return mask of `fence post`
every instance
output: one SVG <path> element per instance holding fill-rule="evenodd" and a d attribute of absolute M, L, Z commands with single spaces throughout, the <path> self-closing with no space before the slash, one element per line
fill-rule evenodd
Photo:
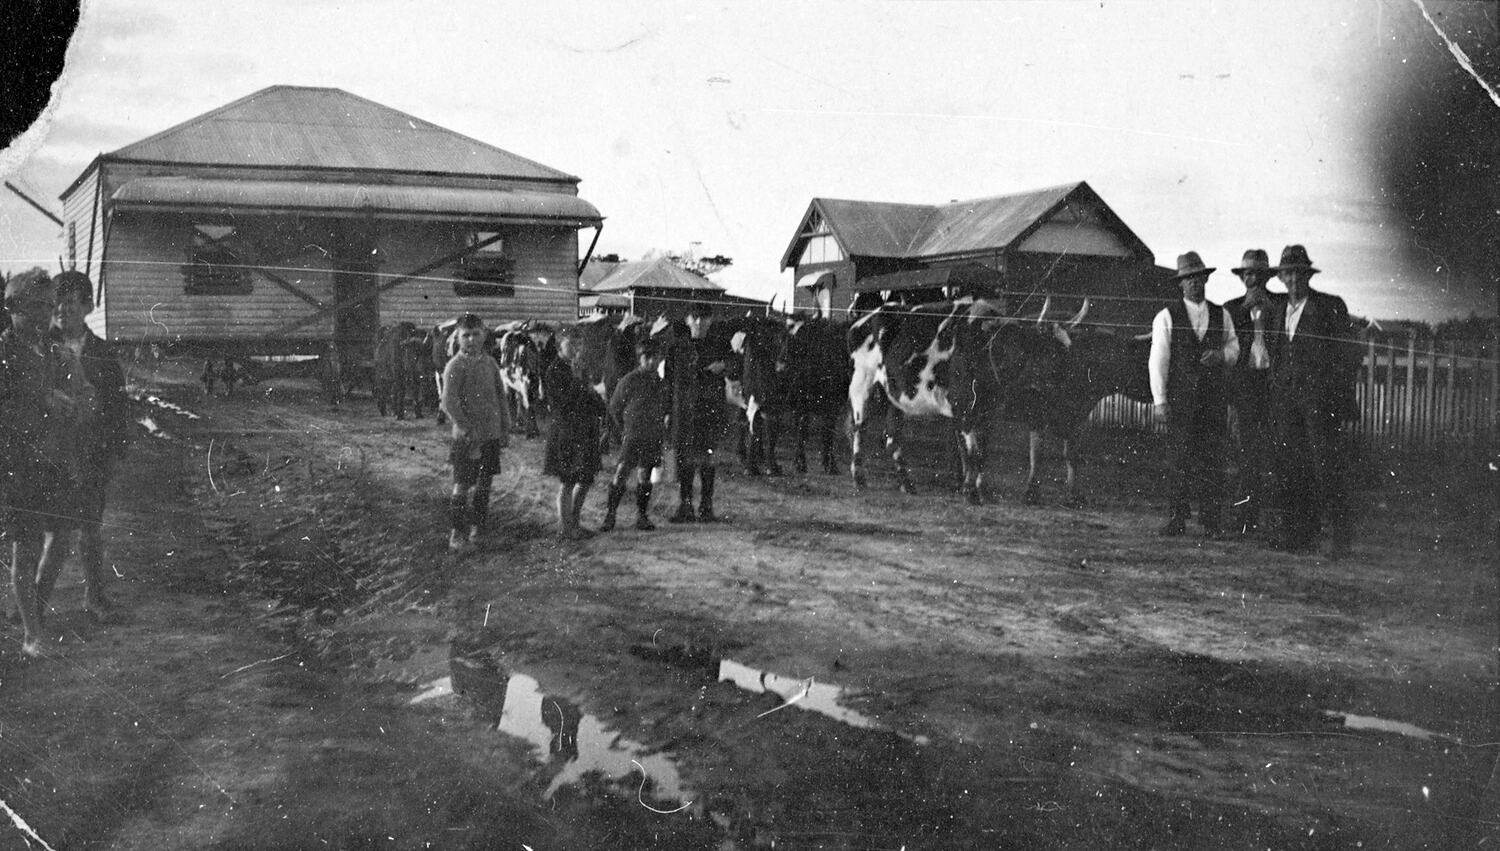
<path fill-rule="evenodd" d="M 1493 442 L 1500 434 L 1500 410 L 1500 329 L 1491 338 L 1488 356 L 1488 363 L 1491 378 L 1488 415 L 1486 429 L 1489 436 Z"/>
<path fill-rule="evenodd" d="M 1413 448 L 1415 442 L 1415 353 L 1416 333 L 1414 329 L 1409 332 L 1407 351 L 1403 428 L 1404 434 L 1404 443 L 1407 448 Z"/>
<path fill-rule="evenodd" d="M 1364 383 L 1364 398 L 1362 406 L 1362 425 L 1367 440 L 1377 432 L 1379 423 L 1375 392 L 1376 344 L 1372 333 L 1367 338 L 1365 362 L 1366 371 Z"/>
<path fill-rule="evenodd" d="M 1436 446 L 1438 435 L 1438 424 L 1439 420 L 1434 409 L 1434 395 L 1436 380 L 1437 354 L 1436 350 L 1437 345 L 1434 337 L 1428 344 L 1423 408 L 1426 422 L 1426 441 L 1429 446 Z"/>

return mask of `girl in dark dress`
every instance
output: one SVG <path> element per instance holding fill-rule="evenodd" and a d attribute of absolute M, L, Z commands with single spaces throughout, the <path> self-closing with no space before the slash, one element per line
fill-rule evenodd
<path fill-rule="evenodd" d="M 578 378 L 571 367 L 576 349 L 568 328 L 558 335 L 558 356 L 543 374 L 543 390 L 551 408 L 552 416 L 545 449 L 543 472 L 559 479 L 560 484 L 556 500 L 560 536 L 566 539 L 580 539 L 592 535 L 581 527 L 579 520 L 585 497 L 600 467 L 601 430 L 604 407 L 602 399 Z"/>

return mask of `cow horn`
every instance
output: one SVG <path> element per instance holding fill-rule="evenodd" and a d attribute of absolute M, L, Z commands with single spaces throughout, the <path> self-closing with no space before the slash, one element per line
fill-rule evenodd
<path fill-rule="evenodd" d="M 1150 332 L 1145 332 L 1145 333 L 1134 335 L 1132 339 L 1139 341 L 1147 341 L 1152 339 L 1153 334 Z"/>
<path fill-rule="evenodd" d="M 1065 327 L 1069 329 L 1075 329 L 1082 321 L 1088 312 L 1090 305 L 1089 299 L 1085 298 L 1080 309 L 1076 315 L 1065 324 Z"/>
<path fill-rule="evenodd" d="M 1039 328 L 1043 324 L 1044 318 L 1050 307 L 1050 294 L 1044 298 L 1044 303 L 1041 310 L 1036 319 L 1036 323 Z"/>

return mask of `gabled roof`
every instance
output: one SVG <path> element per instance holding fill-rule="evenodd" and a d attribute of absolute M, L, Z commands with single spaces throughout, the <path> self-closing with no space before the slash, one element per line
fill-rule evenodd
<path fill-rule="evenodd" d="M 1150 251 L 1086 183 L 1082 181 L 1028 192 L 934 205 L 917 205 L 814 198 L 782 259 L 782 269 L 792 266 L 806 233 L 807 224 L 816 211 L 822 218 L 847 255 L 899 259 L 930 258 L 988 251 L 1012 250 L 1060 208 L 1070 202 L 1083 202 L 1099 210 L 1108 225 L 1137 253 L 1149 257 Z"/>
<path fill-rule="evenodd" d="M 573 176 L 340 89 L 276 85 L 261 90 L 106 155 L 106 160 L 272 167 L 295 167 L 450 174 L 579 182 Z"/>
<path fill-rule="evenodd" d="M 603 277 L 589 283 L 588 269 L 594 265 L 587 266 L 580 280 L 580 288 L 592 292 L 617 292 L 634 289 L 666 289 L 722 292 L 724 287 L 699 275 L 680 268 L 668 258 L 663 258 L 606 265 L 614 266 Z"/>

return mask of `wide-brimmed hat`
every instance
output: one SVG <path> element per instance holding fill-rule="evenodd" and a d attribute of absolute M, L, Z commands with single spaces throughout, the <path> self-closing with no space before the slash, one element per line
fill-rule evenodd
<path fill-rule="evenodd" d="M 1303 245 L 1293 244 L 1285 247 L 1282 251 L 1279 264 L 1275 267 L 1274 271 L 1279 272 L 1297 269 L 1305 270 L 1314 274 L 1321 271 L 1312 265 L 1306 249 Z"/>
<path fill-rule="evenodd" d="M 1201 276 L 1205 277 L 1215 271 L 1217 267 L 1205 267 L 1198 253 L 1193 250 L 1178 256 L 1177 267 L 1177 272 L 1170 280 L 1175 282 L 1187 278 Z"/>
<path fill-rule="evenodd" d="M 1268 277 L 1274 274 L 1275 270 L 1270 266 L 1267 252 L 1263 249 L 1248 249 L 1242 257 L 1242 266 L 1233 268 L 1231 273 L 1242 276 L 1248 273 L 1259 273 Z"/>
<path fill-rule="evenodd" d="M 6 305 L 28 302 L 44 303 L 55 307 L 57 300 L 56 285 L 44 270 L 35 269 L 17 274 L 10 278 L 5 287 L 4 300 Z"/>

